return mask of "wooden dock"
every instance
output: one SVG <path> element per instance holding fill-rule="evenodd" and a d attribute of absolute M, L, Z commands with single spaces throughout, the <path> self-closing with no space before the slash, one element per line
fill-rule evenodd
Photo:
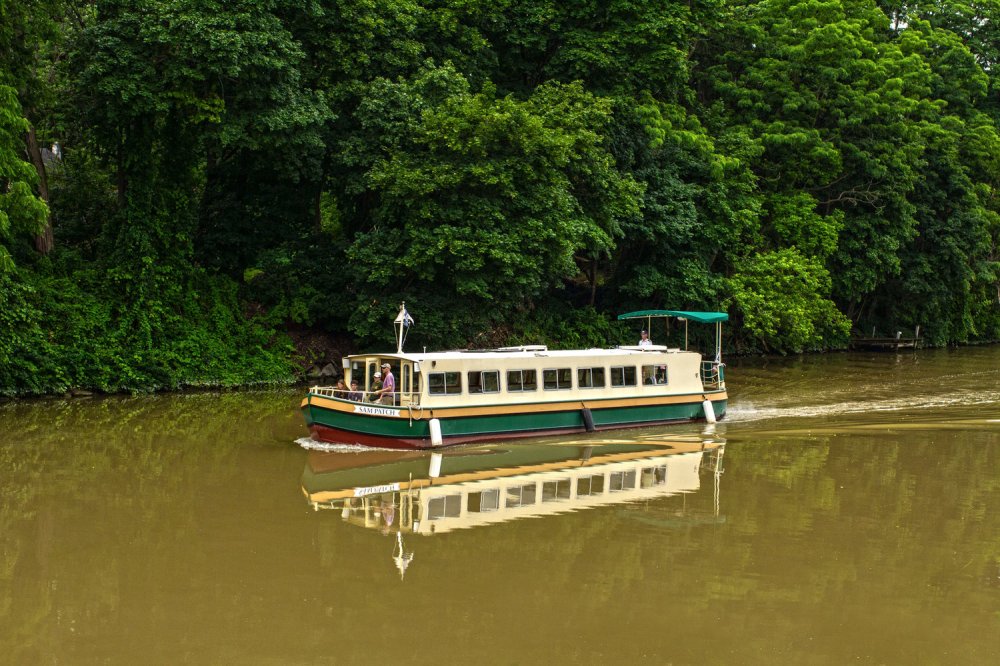
<path fill-rule="evenodd" d="M 896 336 L 879 337 L 874 335 L 874 329 L 872 336 L 853 336 L 850 341 L 850 348 L 853 349 L 877 351 L 898 351 L 902 349 L 916 349 L 921 346 L 922 338 L 919 337 L 920 327 L 916 327 L 913 337 L 903 337 L 902 332 L 897 332 Z"/>

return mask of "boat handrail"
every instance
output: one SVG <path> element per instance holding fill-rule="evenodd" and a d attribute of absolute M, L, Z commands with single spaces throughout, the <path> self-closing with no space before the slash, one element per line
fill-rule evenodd
<path fill-rule="evenodd" d="M 676 352 L 680 351 L 680 348 L 670 348 L 665 345 L 649 344 L 651 345 L 621 345 L 616 348 L 618 349 L 630 351 L 651 352 Z"/>
<path fill-rule="evenodd" d="M 702 383 L 705 389 L 725 389 L 724 371 L 725 363 L 718 361 L 711 360 L 709 361 L 702 361 L 701 374 Z"/>
<path fill-rule="evenodd" d="M 324 386 L 317 386 L 310 387 L 309 391 L 311 394 L 343 401 L 348 402 L 357 402 L 373 404 L 378 404 L 375 392 L 358 391 L 363 397 L 362 401 L 352 400 L 347 396 L 353 391 Z M 398 391 L 391 394 L 394 398 L 395 405 L 404 407 L 410 404 L 417 406 L 420 404 L 420 392 L 408 392 Z"/>
<path fill-rule="evenodd" d="M 489 351 L 502 352 L 531 352 L 548 351 L 547 345 L 537 344 L 530 344 L 526 345 L 502 347 Z"/>

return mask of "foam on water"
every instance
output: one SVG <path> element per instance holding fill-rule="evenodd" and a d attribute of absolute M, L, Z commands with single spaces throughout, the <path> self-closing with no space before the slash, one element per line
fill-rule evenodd
<path fill-rule="evenodd" d="M 726 422 L 743 422 L 782 418 L 809 418 L 875 412 L 894 412 L 962 406 L 969 407 L 1000 404 L 1000 392 L 992 391 L 973 391 L 969 390 L 947 395 L 908 395 L 894 398 L 876 399 L 868 401 L 850 401 L 825 404 L 774 406 L 757 406 L 751 403 L 744 404 L 730 403 L 726 416 Z"/>
<path fill-rule="evenodd" d="M 304 449 L 329 452 L 355 453 L 376 450 L 395 450 L 393 449 L 366 446 L 358 444 L 334 443 L 321 442 L 310 437 L 301 437 L 295 441 Z"/>

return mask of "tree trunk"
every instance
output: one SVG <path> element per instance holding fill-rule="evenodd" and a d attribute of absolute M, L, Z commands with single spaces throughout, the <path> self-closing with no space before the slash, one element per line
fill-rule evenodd
<path fill-rule="evenodd" d="M 48 205 L 49 201 L 49 193 L 47 183 L 47 173 L 38 142 L 34 126 L 29 124 L 26 140 L 28 155 L 38 174 L 38 185 L 40 198 Z M 36 250 L 43 255 L 49 254 L 54 249 L 54 237 L 52 225 L 51 212 L 47 216 L 45 227 L 41 233 L 35 236 L 34 243 Z"/>

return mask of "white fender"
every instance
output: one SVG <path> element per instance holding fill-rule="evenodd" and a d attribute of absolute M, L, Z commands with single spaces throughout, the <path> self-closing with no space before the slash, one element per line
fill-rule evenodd
<path fill-rule="evenodd" d="M 441 446 L 443 442 L 440 421 L 436 418 L 429 419 L 429 432 L 432 446 Z"/>
<path fill-rule="evenodd" d="M 708 423 L 712 424 L 716 423 L 716 418 L 711 400 L 706 399 L 703 403 L 703 407 L 705 418 Z"/>

